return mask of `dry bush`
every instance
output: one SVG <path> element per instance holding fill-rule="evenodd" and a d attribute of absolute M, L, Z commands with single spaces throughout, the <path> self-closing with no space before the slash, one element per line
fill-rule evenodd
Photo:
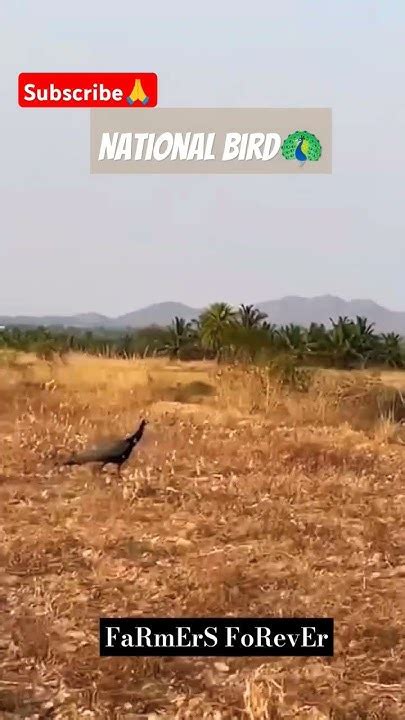
<path fill-rule="evenodd" d="M 405 667 L 403 618 L 404 566 L 404 448 L 378 429 L 385 416 L 368 398 L 392 384 L 389 377 L 328 373 L 316 375 L 305 392 L 290 387 L 264 370 L 218 369 L 199 363 L 193 366 L 160 362 L 98 360 L 72 357 L 66 366 L 35 362 L 24 374 L 14 368 L 0 373 L 0 554 L 0 718 L 122 719 L 169 718 L 180 720 L 289 720 L 397 720 L 404 717 L 403 682 Z M 98 617 L 136 615 L 334 616 L 336 623 L 335 658 L 98 658 Z M 146 412 L 153 422 L 121 479 L 93 474 L 90 468 L 59 469 L 56 458 L 98 436 L 129 431 Z M 173 400 L 173 387 L 182 398 Z"/>
<path fill-rule="evenodd" d="M 342 372 L 309 370 L 292 367 L 284 367 L 282 371 L 276 366 L 265 368 L 253 367 L 249 369 L 229 367 L 217 372 L 216 377 L 219 399 L 223 406 L 236 407 L 249 413 L 257 413 L 282 421 L 287 420 L 297 425 L 314 424 L 337 426 L 347 423 L 356 430 L 373 431 L 382 425 L 391 426 L 390 435 L 395 436 L 399 425 L 405 423 L 405 392 L 389 382 L 390 372 L 382 375 L 362 372 Z"/>

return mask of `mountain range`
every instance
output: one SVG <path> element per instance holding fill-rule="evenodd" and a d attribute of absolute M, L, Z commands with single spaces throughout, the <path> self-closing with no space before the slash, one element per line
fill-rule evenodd
<path fill-rule="evenodd" d="M 396 311 L 390 310 L 368 299 L 345 300 L 339 297 L 330 295 L 323 295 L 318 297 L 308 298 L 293 296 L 287 296 L 280 299 L 254 303 L 259 309 L 267 313 L 269 321 L 277 325 L 292 323 L 307 327 L 313 322 L 330 325 L 330 318 L 337 319 L 339 315 L 353 318 L 357 315 L 366 316 L 369 322 L 374 322 L 377 330 L 381 332 L 388 332 L 392 331 L 405 335 L 405 311 Z M 7 326 L 14 325 L 37 326 L 61 326 L 88 329 L 100 327 L 112 329 L 129 328 L 140 328 L 152 325 L 167 326 L 176 315 L 189 320 L 198 317 L 202 310 L 177 302 L 160 302 L 114 318 L 94 313 L 86 313 L 67 316 L 0 316 L 0 325 Z"/>

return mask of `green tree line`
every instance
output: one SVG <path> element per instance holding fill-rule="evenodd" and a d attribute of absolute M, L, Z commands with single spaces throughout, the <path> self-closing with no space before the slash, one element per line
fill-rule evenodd
<path fill-rule="evenodd" d="M 172 359 L 192 360 L 205 358 L 220 361 L 262 362 L 278 356 L 288 356 L 297 364 L 344 368 L 363 368 L 373 365 L 384 365 L 395 368 L 404 367 L 405 353 L 401 338 L 397 333 L 377 333 L 373 324 L 364 317 L 331 319 L 328 328 L 323 324 L 311 323 L 309 329 L 293 324 L 278 327 L 270 322 L 266 314 L 253 305 L 241 305 L 236 309 L 224 302 L 211 304 L 196 320 L 189 321 L 175 316 L 170 326 L 165 328 L 153 326 L 137 330 L 111 330 L 107 329 L 81 330 L 76 328 L 8 327 L 0 331 L 0 347 L 34 353 L 48 360 L 56 354 L 62 357 L 71 352 L 84 352 L 90 354 L 115 357 L 150 356 L 167 356 Z"/>

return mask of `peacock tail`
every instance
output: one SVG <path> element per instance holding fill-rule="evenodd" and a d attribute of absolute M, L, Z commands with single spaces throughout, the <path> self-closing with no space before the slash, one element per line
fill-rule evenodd
<path fill-rule="evenodd" d="M 306 131 L 296 131 L 290 134 L 284 141 L 282 145 L 281 152 L 284 158 L 288 160 L 292 159 L 296 159 L 303 163 L 307 160 L 312 161 L 318 161 L 322 153 L 322 148 L 320 143 L 316 136 Z"/>
<path fill-rule="evenodd" d="M 309 143 L 307 139 L 305 137 L 302 143 L 301 148 L 301 149 L 304 155 L 306 155 L 308 158 L 309 148 Z"/>

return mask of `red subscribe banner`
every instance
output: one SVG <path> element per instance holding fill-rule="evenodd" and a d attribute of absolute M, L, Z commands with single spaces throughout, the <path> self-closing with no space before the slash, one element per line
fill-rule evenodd
<path fill-rule="evenodd" d="M 157 75 L 153 73 L 134 73 L 21 73 L 18 78 L 18 102 L 20 107 L 79 107 L 86 108 L 103 107 L 107 108 L 118 107 L 155 107 L 157 103 Z"/>

